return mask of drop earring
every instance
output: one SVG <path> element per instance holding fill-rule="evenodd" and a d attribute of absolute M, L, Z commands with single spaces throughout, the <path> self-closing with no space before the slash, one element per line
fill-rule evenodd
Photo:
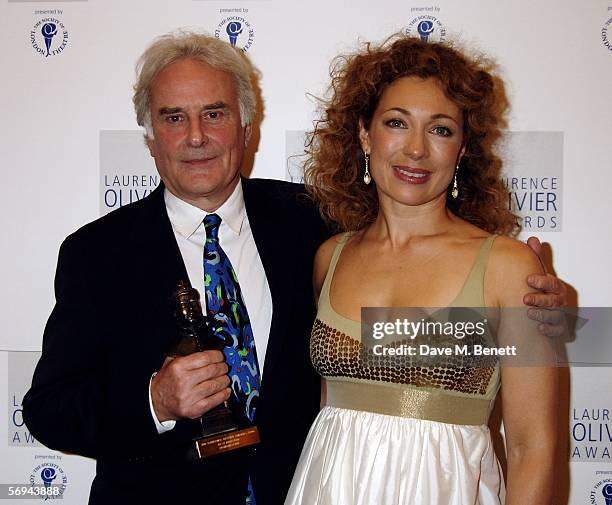
<path fill-rule="evenodd" d="M 363 176 L 363 180 L 366 185 L 369 185 L 371 182 L 371 176 L 369 170 L 369 155 L 368 153 L 364 153 L 365 165 L 365 171 Z"/>
<path fill-rule="evenodd" d="M 451 195 L 453 199 L 457 199 L 459 195 L 459 193 L 457 181 L 457 175 L 459 167 L 459 164 L 457 164 L 454 176 L 453 184 L 453 188 L 451 192 Z"/>

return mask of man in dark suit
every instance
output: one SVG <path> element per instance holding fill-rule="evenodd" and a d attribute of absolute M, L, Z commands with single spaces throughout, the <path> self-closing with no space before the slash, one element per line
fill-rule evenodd
<path fill-rule="evenodd" d="M 255 105 L 248 63 L 229 45 L 211 37 L 189 34 L 159 39 L 143 56 L 134 99 L 139 123 L 145 127 L 147 143 L 164 183 L 147 198 L 87 225 L 66 239 L 60 252 L 56 281 L 57 302 L 45 331 L 42 356 L 24 403 L 25 420 L 32 433 L 48 447 L 97 458 L 97 473 L 91 489 L 90 503 L 244 503 L 249 476 L 259 504 L 277 504 L 283 501 L 306 433 L 319 407 L 319 381 L 308 362 L 308 337 L 314 314 L 311 274 L 312 256 L 327 233 L 315 210 L 301 196 L 303 187 L 274 180 L 241 180 L 240 171 L 244 150 L 248 142 Z M 219 351 L 207 351 L 171 360 L 164 357 L 177 337 L 171 298 L 180 280 L 191 280 L 193 286 L 203 292 L 202 250 L 205 237 L 201 218 L 214 211 L 221 216 L 220 241 L 235 267 L 253 326 L 262 376 L 262 385 L 255 420 L 263 441 L 257 446 L 199 460 L 190 458 L 192 420 L 229 398 L 228 370 Z M 189 222 L 195 230 L 184 230 Z"/>
<path fill-rule="evenodd" d="M 57 301 L 45 330 L 42 356 L 23 404 L 25 422 L 35 437 L 49 447 L 94 458 L 98 461 L 89 503 L 160 503 L 245 504 L 250 481 L 259 505 L 281 505 L 310 425 L 319 409 L 319 380 L 308 362 L 308 339 L 314 315 L 311 269 L 314 252 L 328 233 L 315 210 L 303 196 L 303 187 L 285 182 L 241 179 L 240 170 L 245 148 L 249 140 L 255 101 L 250 82 L 251 68 L 236 50 L 214 38 L 190 33 L 159 38 L 141 57 L 134 99 L 138 119 L 163 182 L 150 196 L 87 225 L 68 237 L 60 249 L 55 287 Z M 222 218 L 218 236 L 237 274 L 253 328 L 262 377 L 255 422 L 261 433 L 261 444 L 203 459 L 193 458 L 192 421 L 230 397 L 228 368 L 220 351 L 206 351 L 172 359 L 166 357 L 177 334 L 171 299 L 179 281 L 190 280 L 193 287 L 204 293 L 203 244 L 207 238 L 202 219 L 213 212 Z"/>

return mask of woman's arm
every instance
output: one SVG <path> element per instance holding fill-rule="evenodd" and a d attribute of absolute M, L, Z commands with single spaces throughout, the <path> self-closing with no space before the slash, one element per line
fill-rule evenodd
<path fill-rule="evenodd" d="M 555 453 L 557 434 L 557 369 L 548 365 L 552 360 L 549 341 L 538 333 L 536 323 L 523 316 L 523 296 L 531 290 L 525 280 L 528 274 L 541 271 L 541 266 L 536 256 L 525 245 L 507 238 L 501 237 L 496 240 L 487 277 L 487 291 L 503 310 L 498 335 L 499 345 L 519 344 L 518 352 L 524 354 L 517 359 L 531 358 L 530 366 L 517 366 L 515 362 L 502 367 L 502 408 L 507 450 L 508 473 L 506 505 L 546 505 L 552 502 Z M 538 361 L 533 361 L 534 356 L 538 357 Z"/>

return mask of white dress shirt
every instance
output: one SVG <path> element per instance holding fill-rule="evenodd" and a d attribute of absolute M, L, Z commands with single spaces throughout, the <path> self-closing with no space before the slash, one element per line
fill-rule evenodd
<path fill-rule="evenodd" d="M 270 290 L 264 270 L 252 233 L 245 207 L 241 180 L 231 195 L 215 212 L 221 219 L 218 237 L 221 246 L 229 258 L 239 280 L 243 298 L 246 305 L 254 336 L 260 373 L 262 375 L 272 317 L 272 302 Z M 205 310 L 203 253 L 206 235 L 203 219 L 209 213 L 180 199 L 165 189 L 164 196 L 166 208 L 192 287 L 199 291 L 203 312 Z M 176 421 L 159 422 L 154 412 L 149 387 L 149 399 L 151 412 L 159 433 L 172 429 Z"/>

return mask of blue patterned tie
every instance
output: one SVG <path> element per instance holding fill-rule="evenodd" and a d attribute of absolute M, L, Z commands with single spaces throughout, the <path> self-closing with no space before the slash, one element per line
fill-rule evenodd
<path fill-rule="evenodd" d="M 225 346 L 223 351 L 228 365 L 233 394 L 249 424 L 253 422 L 261 383 L 259 370 L 252 329 L 237 277 L 229 259 L 219 243 L 218 235 L 221 218 L 215 214 L 209 214 L 203 220 L 206 232 L 206 241 L 204 249 L 204 281 L 207 313 L 212 320 L 213 334 L 231 344 Z M 249 478 L 247 504 L 255 504 L 251 482 Z"/>

